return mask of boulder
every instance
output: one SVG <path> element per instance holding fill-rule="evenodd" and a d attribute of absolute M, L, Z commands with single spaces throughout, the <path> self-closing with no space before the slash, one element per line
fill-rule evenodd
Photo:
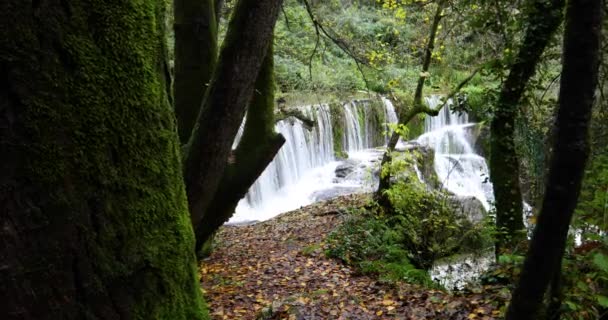
<path fill-rule="evenodd" d="M 335 172 L 335 176 L 338 178 L 345 178 L 355 170 L 358 163 L 354 161 L 348 160 L 337 166 L 334 172 Z"/>
<path fill-rule="evenodd" d="M 447 198 L 449 203 L 456 212 L 458 214 L 466 217 L 473 223 L 478 223 L 482 221 L 486 216 L 487 212 L 485 208 L 480 200 L 472 196 L 462 196 L 452 195 Z"/>

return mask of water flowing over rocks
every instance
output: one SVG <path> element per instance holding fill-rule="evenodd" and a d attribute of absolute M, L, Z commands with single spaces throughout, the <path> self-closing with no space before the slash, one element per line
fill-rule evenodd
<path fill-rule="evenodd" d="M 390 100 L 383 98 L 375 100 L 354 100 L 336 106 L 342 116 L 338 119 L 332 117 L 332 106 L 326 104 L 298 107 L 306 117 L 313 119 L 316 123 L 312 130 L 307 129 L 298 119 L 289 118 L 279 121 L 274 128 L 285 137 L 286 142 L 274 159 L 250 189 L 246 197 L 239 204 L 231 223 L 253 220 L 266 220 L 280 213 L 295 209 L 319 200 L 350 193 L 371 191 L 377 183 L 379 160 L 382 155 L 382 150 L 373 149 L 386 143 L 387 122 L 396 123 L 398 118 Z M 336 156 L 337 152 L 348 156 L 347 159 L 340 159 Z M 336 150 L 336 146 L 341 146 L 341 150 Z"/>

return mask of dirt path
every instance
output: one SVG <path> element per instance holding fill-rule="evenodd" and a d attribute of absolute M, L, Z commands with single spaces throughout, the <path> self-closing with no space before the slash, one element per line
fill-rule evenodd
<path fill-rule="evenodd" d="M 325 257 L 323 239 L 344 219 L 344 215 L 339 213 L 344 208 L 358 206 L 366 201 L 365 196 L 347 196 L 284 214 L 265 222 L 247 226 L 228 226 L 223 228 L 216 239 L 218 246 L 213 253 L 200 267 L 202 283 L 213 319 L 254 319 L 262 313 L 271 313 L 266 319 L 470 319 L 493 319 L 491 309 L 481 297 L 457 298 L 443 292 L 404 284 L 396 286 L 380 283 L 368 276 L 357 275 L 355 271 L 336 260 Z"/>

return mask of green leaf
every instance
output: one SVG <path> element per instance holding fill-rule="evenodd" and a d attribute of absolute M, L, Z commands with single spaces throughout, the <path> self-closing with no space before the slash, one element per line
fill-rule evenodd
<path fill-rule="evenodd" d="M 608 297 L 600 295 L 597 296 L 597 300 L 599 304 L 599 305 L 605 308 L 608 308 Z"/>
<path fill-rule="evenodd" d="M 603 271 L 607 273 L 608 273 L 608 257 L 605 255 L 601 253 L 596 253 L 593 259 L 594 264 Z"/>

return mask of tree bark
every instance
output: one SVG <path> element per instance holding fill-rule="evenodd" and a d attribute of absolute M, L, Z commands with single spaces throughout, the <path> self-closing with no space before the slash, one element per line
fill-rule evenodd
<path fill-rule="evenodd" d="M 519 109 L 518 104 L 528 82 L 534 73 L 537 64 L 544 50 L 562 21 L 564 0 L 535 0 L 528 16 L 529 25 L 522 44 L 508 76 L 502 87 L 491 124 L 491 134 L 490 175 L 494 190 L 497 228 L 502 232 L 497 239 L 496 250 L 498 254 L 507 247 L 513 247 L 525 238 L 523 219 L 523 208 L 521 190 L 519 183 L 519 166 L 514 143 L 514 135 L 515 119 Z"/>
<path fill-rule="evenodd" d="M 507 320 L 519 320 L 536 319 L 549 283 L 556 273 L 560 272 L 559 267 L 564 253 L 570 221 L 576 206 L 589 149 L 588 132 L 598 75 L 600 39 L 603 8 L 601 0 L 572 0 L 568 2 L 564 40 L 563 65 L 559 98 L 559 106 L 556 124 L 556 136 L 547 185 L 542 207 L 523 269 L 506 316 Z"/>
<path fill-rule="evenodd" d="M 178 123 L 178 130 L 181 143 L 186 144 L 189 140 L 202 104 L 204 94 L 211 78 L 217 59 L 217 28 L 215 4 L 216 0 L 175 0 L 174 4 L 175 18 L 174 28 L 175 32 L 175 69 L 174 88 L 175 112 Z"/>
<path fill-rule="evenodd" d="M 201 222 L 218 190 L 231 149 L 231 145 L 235 137 L 247 107 L 252 98 L 255 82 L 273 35 L 273 29 L 283 0 L 240 0 L 235 9 L 214 75 L 205 96 L 201 112 L 191 138 L 188 144 L 185 162 L 185 178 L 192 223 L 196 226 Z"/>
<path fill-rule="evenodd" d="M 198 251 L 217 229 L 232 216 L 240 200 L 245 196 L 249 189 L 275 156 L 286 140 L 283 136 L 275 132 L 274 125 L 274 96 L 275 88 L 272 43 L 257 79 L 253 100 L 248 109 L 243 136 L 234 153 L 234 161 L 230 161 L 223 175 L 218 191 L 201 223 L 195 228 Z"/>
<path fill-rule="evenodd" d="M 193 232 L 189 220 L 173 111 L 168 102 L 168 72 L 165 57 L 163 1 L 88 1 L 84 0 L 40 1 L 6 0 L 0 6 L 0 286 L 0 315 L 5 319 L 205 319 L 196 272 Z"/>

